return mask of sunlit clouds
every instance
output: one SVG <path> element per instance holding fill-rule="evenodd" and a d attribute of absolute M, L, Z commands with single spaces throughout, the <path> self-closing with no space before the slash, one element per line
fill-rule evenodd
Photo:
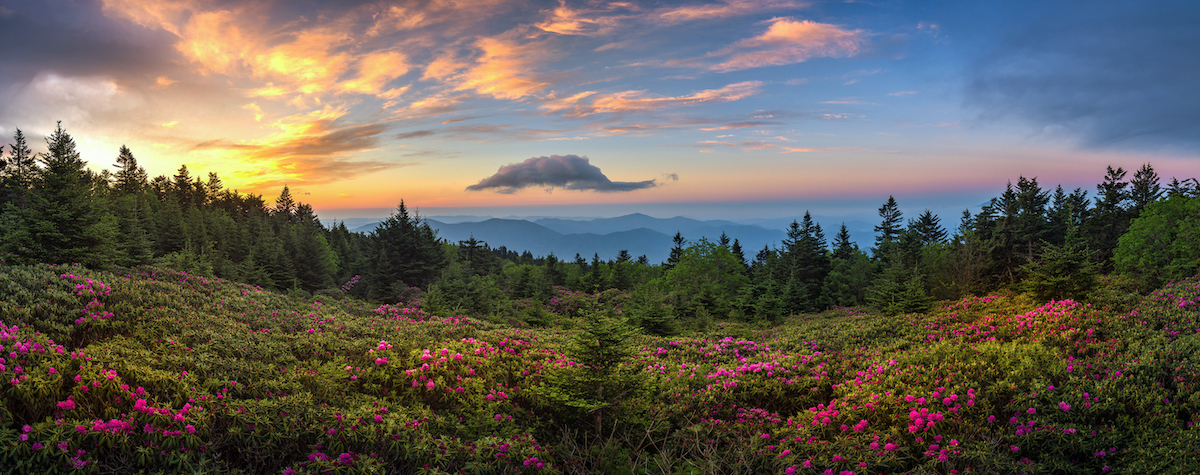
<path fill-rule="evenodd" d="M 758 93 L 761 83 L 756 80 L 728 85 L 719 89 L 699 91 L 695 93 L 676 97 L 654 97 L 643 91 L 625 91 L 602 94 L 592 91 L 586 91 L 560 99 L 550 99 L 541 106 L 545 110 L 562 113 L 568 117 L 580 117 L 601 113 L 626 113 L 661 109 L 666 107 L 694 105 L 709 102 L 718 102 L 735 101 Z"/>
<path fill-rule="evenodd" d="M 773 18 L 766 32 L 709 54 L 710 57 L 727 58 L 711 68 L 718 71 L 729 71 L 742 69 L 798 63 L 819 57 L 843 57 L 852 56 L 858 52 L 866 40 L 864 32 L 857 30 L 847 30 L 834 25 L 819 23 L 807 20 L 796 20 L 788 18 Z"/>
<path fill-rule="evenodd" d="M 994 150 L 1043 150 L 1043 160 L 1020 160 L 1034 168 L 1054 160 L 1100 169 L 1092 155 L 1072 153 L 1077 147 L 1128 150 L 1127 170 L 1147 161 L 1174 163 L 1195 156 L 1196 117 L 1192 90 L 1199 69 L 1186 48 L 1200 42 L 1191 22 L 1197 8 L 1185 3 L 1136 11 L 1139 23 L 1122 30 L 1120 18 L 1099 7 L 1083 12 L 1019 1 L 981 13 L 973 3 L 920 9 L 904 4 L 786 0 L 607 1 L 603 0 L 313 0 L 304 2 L 209 0 L 8 0 L 0 17 L 0 44 L 10 45 L 0 57 L 0 132 L 8 136 L 19 126 L 38 144 L 58 120 L 80 141 L 86 159 L 96 171 L 109 166 L 120 145 L 128 145 L 151 174 L 170 174 L 183 163 L 200 173 L 214 170 L 231 187 L 271 196 L 286 182 L 319 206 L 392 207 L 402 198 L 416 205 L 496 201 L 505 205 L 643 199 L 650 203 L 794 194 L 854 188 L 861 176 L 884 172 L 871 183 L 945 170 L 924 159 L 932 154 L 990 165 L 962 167 L 963 182 L 983 183 L 1010 161 Z M 686 169 L 679 181 L 641 180 Z M 1019 172 L 1053 183 L 1055 177 L 1024 169 Z M 1076 18 L 1059 29 L 1049 18 Z"/>

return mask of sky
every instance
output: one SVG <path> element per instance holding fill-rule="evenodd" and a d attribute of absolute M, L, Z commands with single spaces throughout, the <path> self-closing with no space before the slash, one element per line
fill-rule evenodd
<path fill-rule="evenodd" d="M 37 151 L 59 120 L 93 169 L 112 169 L 119 147 L 126 144 L 150 175 L 172 175 L 185 163 L 194 177 L 216 172 L 228 187 L 274 199 L 284 186 L 326 218 L 384 215 L 401 201 L 425 214 L 612 216 L 629 213 L 734 220 L 812 214 L 870 216 L 892 194 L 909 218 L 928 207 L 952 222 L 964 208 L 974 209 L 1023 175 L 1044 185 L 1095 190 L 1109 165 L 1132 170 L 1150 162 L 1164 179 L 1200 176 L 1200 3 L 1192 1 L 857 1 L 741 0 L 654 1 L 430 0 L 426 1 L 0 0 L 0 144 L 20 128 Z"/>

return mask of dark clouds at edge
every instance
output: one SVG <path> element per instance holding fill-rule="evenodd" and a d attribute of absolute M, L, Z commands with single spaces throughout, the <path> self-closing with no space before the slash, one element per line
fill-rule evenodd
<path fill-rule="evenodd" d="M 1107 2 L 1061 5 L 1038 14 L 1035 22 L 1004 34 L 991 52 L 984 55 L 966 75 L 965 102 L 987 120 L 1014 118 L 1053 133 L 1061 132 L 1078 139 L 1084 147 L 1200 152 L 1200 94 L 1196 94 L 1200 73 L 1200 2 L 1175 1 L 1171 2 Z M 1013 19 L 1028 18 L 1028 8 L 1018 5 L 1009 13 Z"/>

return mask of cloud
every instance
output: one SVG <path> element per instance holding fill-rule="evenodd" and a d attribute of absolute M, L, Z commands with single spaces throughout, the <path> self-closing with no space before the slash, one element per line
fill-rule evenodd
<path fill-rule="evenodd" d="M 430 136 L 436 134 L 437 132 L 433 130 L 418 130 L 414 131 L 401 133 L 395 135 L 395 138 L 401 140 Z"/>
<path fill-rule="evenodd" d="M 633 5 L 609 3 L 606 9 L 573 9 L 567 6 L 565 0 L 560 0 L 560 6 L 550 11 L 545 21 L 537 23 L 535 27 L 545 31 L 562 35 L 595 36 L 608 35 L 624 20 L 630 17 L 629 15 L 603 16 L 617 9 Z"/>
<path fill-rule="evenodd" d="M 700 130 L 705 131 L 731 130 L 738 129 L 749 128 L 768 127 L 781 124 L 779 122 L 761 121 L 742 121 L 740 122 L 734 122 L 712 127 L 701 128 Z"/>
<path fill-rule="evenodd" d="M 835 25 L 788 18 L 775 18 L 770 21 L 767 31 L 758 36 L 742 40 L 730 46 L 708 54 L 708 57 L 729 57 L 709 69 L 723 72 L 770 66 L 799 63 L 814 58 L 828 57 L 833 58 L 854 56 L 861 50 L 866 42 L 867 33 L 861 30 L 847 30 Z"/>
<path fill-rule="evenodd" d="M 889 93 L 886 95 L 897 97 L 917 94 L 917 91 L 896 91 L 898 92 Z"/>
<path fill-rule="evenodd" d="M 1051 12 L 1007 38 L 1003 38 L 997 48 L 967 71 L 966 104 L 978 111 L 981 120 L 1015 119 L 1044 131 L 1077 139 L 1082 146 L 1090 148 L 1200 150 L 1200 96 L 1195 93 L 1200 79 L 1200 33 L 1200 10 L 1194 2 L 1156 2 L 1153 9 L 1137 3 L 1109 2 L 1100 7 Z"/>
<path fill-rule="evenodd" d="M 700 20 L 720 19 L 751 14 L 766 11 L 784 9 L 798 9 L 808 6 L 808 3 L 790 1 L 770 0 L 726 0 L 719 3 L 696 5 L 687 5 L 660 9 L 654 12 L 650 20 L 658 23 L 671 24 Z"/>
<path fill-rule="evenodd" d="M 531 158 L 519 163 L 506 165 L 500 168 L 497 173 L 465 189 L 472 191 L 493 190 L 507 194 L 514 193 L 521 189 L 533 186 L 574 190 L 588 190 L 602 192 L 624 192 L 657 187 L 656 179 L 638 182 L 614 182 L 604 175 L 599 168 L 589 163 L 589 158 L 575 155 L 551 155 Z"/>
<path fill-rule="evenodd" d="M 731 147 L 740 148 L 745 151 L 758 150 L 778 150 L 784 153 L 802 153 L 824 151 L 826 149 L 819 149 L 798 147 L 786 146 L 758 141 L 740 141 L 736 142 L 707 140 L 709 141 L 700 141 L 697 146 L 711 151 L 711 147 L 716 146 Z"/>
<path fill-rule="evenodd" d="M 710 102 L 725 102 L 739 100 L 759 93 L 762 83 L 758 81 L 748 81 L 728 85 L 719 89 L 704 90 L 684 96 L 668 97 L 656 97 L 647 95 L 644 91 L 626 91 L 604 94 L 591 91 L 586 91 L 562 98 L 550 98 L 539 107 L 551 112 L 561 112 L 568 117 L 580 117 L 601 113 L 616 113 L 639 112 L 656 110 L 672 106 L 691 105 Z"/>
<path fill-rule="evenodd" d="M 261 140 L 239 142 L 217 139 L 198 143 L 191 148 L 239 165 L 231 175 L 248 180 L 248 191 L 258 191 L 284 183 L 303 184 L 321 184 L 351 179 L 361 175 L 398 167 L 404 164 L 374 160 L 351 160 L 352 155 L 376 149 L 385 128 L 383 124 L 339 125 L 336 121 L 345 114 L 344 110 L 327 106 L 323 109 L 282 119 L 271 125 L 279 131 Z"/>
<path fill-rule="evenodd" d="M 464 58 L 453 52 L 441 55 L 427 66 L 423 78 L 437 80 L 453 85 L 455 91 L 471 91 L 501 99 L 516 100 L 537 95 L 553 84 L 546 76 L 535 72 L 555 56 L 554 49 L 539 41 L 529 39 L 516 29 L 500 36 L 479 38 L 474 43 L 474 57 Z"/>

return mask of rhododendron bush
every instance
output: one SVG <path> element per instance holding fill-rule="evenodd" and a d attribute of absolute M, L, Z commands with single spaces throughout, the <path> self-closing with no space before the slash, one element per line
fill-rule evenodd
<path fill-rule="evenodd" d="M 379 306 L 353 300 L 297 299 L 218 279 L 147 267 L 109 273 L 62 266 L 0 266 L 0 466 L 24 473 L 68 472 L 113 473 L 222 471 L 248 473 L 564 473 L 612 472 L 844 474 L 901 473 L 1144 473 L 1200 470 L 1200 283 L 1193 280 L 1165 285 L 1128 312 L 1105 311 L 1071 300 L 1043 302 L 1004 293 L 944 302 L 930 313 L 885 317 L 851 308 L 791 317 L 773 327 L 720 323 L 705 333 L 664 339 L 637 334 L 613 341 L 584 334 L 622 323 L 621 312 L 586 294 L 559 296 L 546 307 L 562 325 L 533 329 L 428 314 L 417 301 Z"/>

